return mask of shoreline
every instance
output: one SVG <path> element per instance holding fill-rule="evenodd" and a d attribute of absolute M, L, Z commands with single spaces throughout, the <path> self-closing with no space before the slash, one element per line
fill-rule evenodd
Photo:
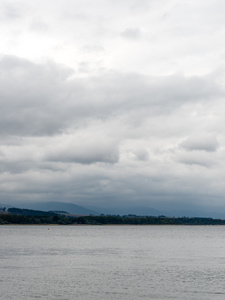
<path fill-rule="evenodd" d="M 136 226 L 134 227 L 141 226 L 225 226 L 225 224 L 0 224 L 0 228 L 2 226 L 47 226 L 45 227 L 51 226 L 49 227 L 58 226 L 62 227 L 73 226 L 73 227 L 80 226 L 102 226 L 106 227 L 109 226 L 116 226 L 114 227 L 123 226 Z"/>

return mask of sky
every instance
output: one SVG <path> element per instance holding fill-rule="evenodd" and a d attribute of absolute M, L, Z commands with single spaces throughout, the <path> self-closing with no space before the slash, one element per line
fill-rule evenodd
<path fill-rule="evenodd" d="M 0 202 L 7 204 L 25 202 L 29 203 L 49 201 L 69 202 L 91 208 L 103 208 L 110 211 L 126 208 L 128 212 L 137 207 L 158 209 L 166 213 L 185 215 L 204 214 L 214 216 L 220 214 L 225 217 L 225 140 L 224 127 L 225 101 L 225 63 L 225 2 L 221 0 L 126 0 L 122 1 L 114 0 L 16 0 L 0 0 Z"/>

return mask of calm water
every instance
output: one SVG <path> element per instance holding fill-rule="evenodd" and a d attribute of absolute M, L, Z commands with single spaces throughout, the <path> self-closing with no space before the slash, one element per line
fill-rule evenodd
<path fill-rule="evenodd" d="M 0 226 L 0 299 L 6 300 L 47 299 L 86 299 L 105 299 L 185 299 L 208 300 L 225 299 L 225 226 L 72 226 Z"/>

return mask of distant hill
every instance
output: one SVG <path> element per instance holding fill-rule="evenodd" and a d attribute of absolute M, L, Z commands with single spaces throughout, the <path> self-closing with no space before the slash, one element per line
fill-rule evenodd
<path fill-rule="evenodd" d="M 0 209 L 6 208 L 6 210 L 13 207 L 13 206 L 1 203 L 0 204 Z"/>
<path fill-rule="evenodd" d="M 45 211 L 57 211 L 57 212 L 61 211 L 66 212 L 70 214 L 85 215 L 99 215 L 100 213 L 96 211 L 71 203 L 57 202 L 43 202 L 38 203 L 28 203 L 18 204 L 18 207 L 22 208 L 38 210 Z"/>
<path fill-rule="evenodd" d="M 101 209 L 101 212 L 105 213 L 103 214 L 120 215 L 129 215 L 131 214 L 139 216 L 156 216 L 165 215 L 165 213 L 163 211 L 157 210 L 153 208 L 149 207 L 144 207 L 140 206 L 136 207 L 129 207 L 129 206 L 127 207 L 109 208 Z M 100 209 L 99 210 L 100 212 Z"/>
<path fill-rule="evenodd" d="M 106 207 L 100 207 L 91 209 L 75 204 L 71 203 L 57 202 L 52 201 L 50 202 L 37 202 L 31 203 L 33 202 L 19 203 L 12 205 L 14 206 L 10 205 L 0 204 L 0 208 L 2 207 L 6 207 L 6 209 L 14 207 L 19 208 L 35 210 L 44 211 L 62 212 L 77 215 L 98 215 L 102 214 L 121 215 L 127 215 L 131 214 L 139 216 L 155 216 L 166 215 L 166 213 L 156 209 L 149 207 L 135 206 L 137 207 L 116 207 L 112 208 Z"/>
<path fill-rule="evenodd" d="M 53 212 L 49 212 L 37 210 L 24 209 L 14 208 L 9 208 L 8 211 L 8 213 L 13 215 L 30 216 L 52 216 L 57 215 L 57 214 Z"/>

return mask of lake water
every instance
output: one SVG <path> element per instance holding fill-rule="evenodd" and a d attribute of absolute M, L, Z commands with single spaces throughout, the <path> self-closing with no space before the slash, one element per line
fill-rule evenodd
<path fill-rule="evenodd" d="M 0 299 L 6 300 L 49 299 L 59 300 L 82 299 L 86 300 L 129 299 L 183 299 L 192 300 L 225 299 L 225 226 L 0 226 Z"/>

